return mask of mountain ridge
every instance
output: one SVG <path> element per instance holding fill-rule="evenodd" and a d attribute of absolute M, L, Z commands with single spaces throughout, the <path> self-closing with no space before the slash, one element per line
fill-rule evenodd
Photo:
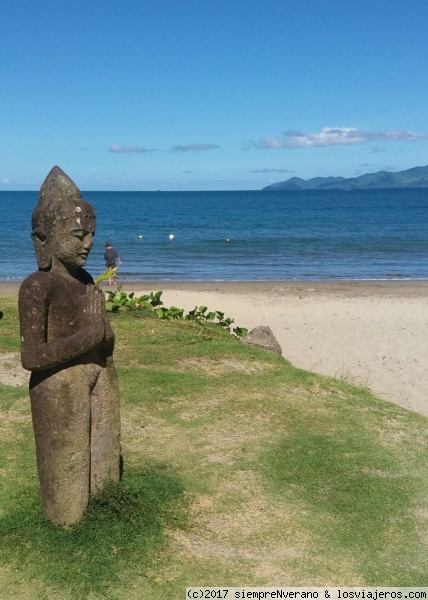
<path fill-rule="evenodd" d="M 307 190 L 318 189 L 322 190 L 331 189 L 365 189 L 398 188 L 414 187 L 421 188 L 428 188 L 428 165 L 410 168 L 399 172 L 380 171 L 373 173 L 367 173 L 360 176 L 351 178 L 337 177 L 315 177 L 307 180 L 297 177 L 293 177 L 285 181 L 276 183 L 262 188 L 262 191 L 271 190 L 269 191 L 294 190 Z"/>

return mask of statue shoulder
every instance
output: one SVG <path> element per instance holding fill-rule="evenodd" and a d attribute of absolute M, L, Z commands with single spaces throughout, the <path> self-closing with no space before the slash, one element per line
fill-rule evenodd
<path fill-rule="evenodd" d="M 50 303 L 55 287 L 51 274 L 49 272 L 37 271 L 26 278 L 22 283 L 19 290 L 19 303 L 20 317 L 24 318 L 28 311 L 33 310 L 35 306 L 46 306 Z"/>
<path fill-rule="evenodd" d="M 37 290 L 43 288 L 50 287 L 52 283 L 52 277 L 50 272 L 40 271 L 36 271 L 30 275 L 22 282 L 19 291 L 19 295 L 29 290 L 33 289 Z"/>

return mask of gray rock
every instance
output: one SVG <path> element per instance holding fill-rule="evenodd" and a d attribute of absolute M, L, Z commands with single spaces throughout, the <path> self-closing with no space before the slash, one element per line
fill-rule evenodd
<path fill-rule="evenodd" d="M 282 349 L 270 328 L 266 326 L 258 326 L 249 332 L 249 334 L 239 340 L 244 344 L 257 346 L 271 351 L 279 355 L 282 355 Z"/>

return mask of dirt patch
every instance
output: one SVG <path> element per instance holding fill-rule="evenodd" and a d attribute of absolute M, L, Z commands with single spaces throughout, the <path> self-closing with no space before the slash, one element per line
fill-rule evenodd
<path fill-rule="evenodd" d="M 230 358 L 223 358 L 218 360 L 200 359 L 186 359 L 180 362 L 180 370 L 187 369 L 193 370 L 204 374 L 213 376 L 220 375 L 229 371 L 236 371 L 251 374 L 260 374 L 273 367 L 268 363 L 256 361 L 243 361 L 232 357 Z"/>
<path fill-rule="evenodd" d="M 0 354 L 0 383 L 12 386 L 19 386 L 27 384 L 29 380 L 30 374 L 28 371 L 24 370 L 21 365 L 19 353 L 10 352 Z"/>

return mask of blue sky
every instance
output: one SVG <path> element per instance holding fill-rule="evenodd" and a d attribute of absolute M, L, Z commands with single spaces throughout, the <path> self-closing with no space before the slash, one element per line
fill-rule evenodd
<path fill-rule="evenodd" d="M 409 0 L 239 0 L 42 0 L 0 0 L 0 81 L 0 190 L 38 189 L 51 167 L 57 164 L 71 176 L 82 190 L 214 190 L 257 189 L 293 176 L 306 178 L 332 175 L 349 177 L 372 171 L 397 170 L 428 164 L 428 2 Z"/>

